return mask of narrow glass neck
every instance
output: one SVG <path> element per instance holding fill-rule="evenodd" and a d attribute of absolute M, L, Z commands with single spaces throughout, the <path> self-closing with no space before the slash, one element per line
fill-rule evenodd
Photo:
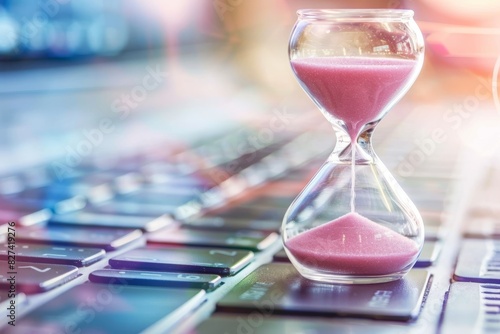
<path fill-rule="evenodd" d="M 375 153 L 373 149 L 371 140 L 373 132 L 377 122 L 373 123 L 368 125 L 364 128 L 362 133 L 358 136 L 354 143 L 352 142 L 350 137 L 346 131 L 335 126 L 334 127 L 336 137 L 336 141 L 334 149 L 328 159 L 329 161 L 337 163 L 352 163 L 352 149 L 355 149 L 355 164 L 369 164 L 374 163 L 375 157 Z"/>

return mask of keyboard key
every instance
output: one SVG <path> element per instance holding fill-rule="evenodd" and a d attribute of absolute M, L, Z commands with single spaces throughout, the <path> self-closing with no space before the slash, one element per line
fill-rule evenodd
<path fill-rule="evenodd" d="M 42 305 L 18 321 L 15 327 L 7 328 L 7 333 L 93 333 L 107 334 L 124 333 L 138 333 L 147 330 L 152 333 L 167 332 L 184 316 L 200 305 L 205 299 L 205 291 L 198 289 L 178 289 L 87 283 L 75 287 L 71 289 Z"/>
<path fill-rule="evenodd" d="M 9 277 L 14 276 L 16 291 L 23 292 L 29 294 L 42 292 L 50 290 L 75 278 L 78 274 L 78 269 L 74 266 L 52 264 L 48 264 L 21 262 L 16 263 L 14 270 L 10 270 L 9 266 L 7 261 L 0 261 L 0 288 L 8 289 L 10 285 Z M 15 272 L 15 274 L 10 273 Z"/>
<path fill-rule="evenodd" d="M 492 215 L 487 215 L 479 216 L 470 216 L 466 221 L 464 232 L 465 236 L 475 238 L 500 238 L 500 220 L 498 216 Z"/>
<path fill-rule="evenodd" d="M 25 189 L 25 186 L 23 182 L 21 177 L 18 175 L 11 175 L 7 176 L 1 176 L 0 179 L 0 194 L 3 195 L 13 194 L 18 193 Z"/>
<path fill-rule="evenodd" d="M 261 182 L 251 181 L 252 174 L 258 175 L 263 173 L 266 174 L 267 170 L 265 170 L 266 164 L 260 163 L 264 158 L 277 151 L 281 147 L 283 146 L 284 142 L 277 144 L 273 144 L 241 155 L 232 160 L 222 163 L 215 167 L 207 173 L 213 172 L 224 171 L 227 180 L 230 177 L 235 175 L 242 176 L 251 184 L 255 185 Z M 268 176 L 262 175 L 261 179 L 265 180 Z M 226 181 L 222 177 L 220 181 Z M 257 170 L 262 167 L 262 170 Z"/>
<path fill-rule="evenodd" d="M 89 202 L 93 203 L 97 203 L 109 200 L 114 196 L 114 192 L 112 188 L 112 185 L 108 182 L 95 181 L 91 179 L 91 176 L 87 177 L 79 178 L 74 178 L 66 179 L 60 182 L 50 184 L 50 187 L 54 193 L 68 193 L 76 195 L 82 195 L 86 197 Z"/>
<path fill-rule="evenodd" d="M 435 261 L 436 261 L 441 249 L 441 243 L 433 241 L 428 241 L 426 240 L 424 244 L 421 252 L 414 267 L 416 268 L 420 268 L 432 266 Z"/>
<path fill-rule="evenodd" d="M 135 215 L 156 216 L 168 214 L 173 216 L 177 214 L 181 207 L 188 205 L 197 208 L 193 213 L 198 213 L 202 206 L 202 199 L 200 193 L 183 195 L 181 194 L 153 194 L 140 191 L 136 191 L 131 194 L 124 196 L 117 196 L 110 201 L 104 202 L 88 208 L 94 212 L 112 214 Z"/>
<path fill-rule="evenodd" d="M 456 282 L 451 285 L 447 300 L 441 329 L 440 333 L 445 334 L 468 333 L 496 333 L 500 332 L 500 285 L 492 284 L 484 284 Z"/>
<path fill-rule="evenodd" d="M 212 247 L 223 247 L 245 249 L 255 251 L 259 251 L 263 250 L 275 242 L 279 238 L 278 234 L 272 232 L 250 231 L 229 232 L 225 231 L 205 230 L 193 230 L 182 228 L 177 229 L 167 228 L 148 236 L 148 242 L 156 244 L 177 245 Z"/>
<path fill-rule="evenodd" d="M 178 208 L 177 205 L 164 204 L 148 203 L 143 203 L 128 201 L 111 200 L 94 205 L 88 207 L 87 211 L 90 211 L 94 213 L 118 215 L 139 216 L 160 216 L 166 214 L 173 216 Z"/>
<path fill-rule="evenodd" d="M 168 226 L 174 222 L 172 218 L 168 215 L 150 216 L 123 215 L 99 213 L 92 212 L 85 209 L 84 210 L 72 213 L 58 215 L 54 215 L 49 221 L 49 225 L 65 225 L 85 227 L 88 226 L 139 229 L 150 232 Z"/>
<path fill-rule="evenodd" d="M 186 175 L 182 175 L 178 173 L 166 172 L 159 170 L 154 170 L 151 168 L 149 169 L 145 169 L 143 170 L 146 181 L 152 184 L 161 185 L 165 185 L 191 188 L 202 189 L 207 189 L 211 188 L 216 185 L 209 179 L 203 176 L 194 174 Z"/>
<path fill-rule="evenodd" d="M 261 209 L 250 207 L 238 207 L 226 208 L 222 210 L 217 210 L 216 212 L 212 212 L 206 215 L 208 217 L 236 218 L 240 218 L 258 220 L 277 221 L 281 222 L 283 218 L 285 212 L 283 210 L 269 209 Z"/>
<path fill-rule="evenodd" d="M 128 203 L 141 203 L 148 204 L 167 205 L 171 207 L 177 207 L 186 203 L 190 201 L 199 199 L 198 193 L 191 192 L 186 194 L 180 194 L 177 192 L 168 193 L 164 192 L 154 191 L 146 189 L 141 189 L 127 195 L 116 196 L 113 200 L 113 202 Z"/>
<path fill-rule="evenodd" d="M 85 167 L 85 163 L 77 172 L 79 175 L 55 182 L 50 185 L 54 186 L 58 189 L 80 194 L 85 194 L 91 202 L 95 203 L 111 199 L 116 194 L 126 194 L 134 191 L 140 188 L 142 184 L 142 176 L 138 173 L 121 171 L 116 169 L 110 169 L 104 170 L 95 166 L 89 165 Z"/>
<path fill-rule="evenodd" d="M 425 240 L 428 241 L 432 241 L 441 240 L 445 234 L 445 229 L 441 226 L 425 226 L 425 224 L 424 225 Z"/>
<path fill-rule="evenodd" d="M 113 258 L 109 260 L 109 264 L 114 268 L 121 269 L 144 270 L 165 271 L 176 271 L 196 273 L 209 273 L 224 276 L 233 275 L 249 263 L 253 257 L 253 253 L 249 251 L 232 250 L 224 249 L 196 248 L 139 248 Z"/>
<path fill-rule="evenodd" d="M 63 213 L 81 209 L 86 206 L 86 200 L 84 196 L 71 193 L 58 191 L 56 192 L 50 187 L 30 188 L 18 193 L 6 197 L 4 197 L 10 201 L 20 203 L 28 203 L 32 205 L 37 205 L 44 208 L 49 208 L 56 213 Z"/>
<path fill-rule="evenodd" d="M 274 261 L 281 262 L 290 262 L 290 261 L 284 249 L 282 249 L 275 254 L 274 253 L 273 259 Z"/>
<path fill-rule="evenodd" d="M 112 181 L 112 185 L 113 191 L 119 194 L 128 194 L 136 191 L 140 189 L 142 185 L 143 177 L 138 173 L 131 172 L 115 177 Z"/>
<path fill-rule="evenodd" d="M 458 257 L 458 259 L 454 275 L 455 280 L 459 281 L 489 283 L 500 283 L 500 241 L 479 239 L 465 239 L 462 243 Z"/>
<path fill-rule="evenodd" d="M 105 250 L 94 248 L 68 247 L 61 247 L 43 245 L 29 244 L 31 245 L 17 243 L 15 257 L 17 261 L 28 262 L 42 263 L 61 264 L 72 265 L 80 267 L 89 265 L 103 258 L 105 254 Z M 8 250 L 5 244 L 0 251 L 0 260 L 8 261 Z"/>
<path fill-rule="evenodd" d="M 442 239 L 445 233 L 445 229 L 443 225 L 443 220 L 445 218 L 442 213 L 421 212 L 424 224 L 425 240 L 428 241 L 434 241 Z"/>
<path fill-rule="evenodd" d="M 222 230 L 236 231 L 241 230 L 277 231 L 280 230 L 282 221 L 276 220 L 260 220 L 240 218 L 226 218 L 214 216 L 205 217 L 188 218 L 182 221 L 182 225 L 188 228 L 196 229 L 198 228 L 203 229 L 212 228 Z"/>
<path fill-rule="evenodd" d="M 295 196 L 285 197 L 287 196 L 268 196 L 260 196 L 253 199 L 242 204 L 246 207 L 255 207 L 264 209 L 275 209 L 277 208 L 286 210 L 290 205 L 295 198 Z"/>
<path fill-rule="evenodd" d="M 36 188 L 44 186 L 50 183 L 54 180 L 53 175 L 51 175 L 51 171 L 54 169 L 45 165 L 43 166 L 37 166 L 26 169 L 19 173 L 19 176 L 26 187 L 27 188 Z"/>
<path fill-rule="evenodd" d="M 315 317 L 294 317 L 278 316 L 263 312 L 261 313 L 256 313 L 246 316 L 222 314 L 214 314 L 210 318 L 203 322 L 195 329 L 188 332 L 191 334 L 206 334 L 239 333 L 266 334 L 272 333 L 309 334 L 338 333 L 347 334 L 398 334 L 407 333 L 408 328 L 401 324 L 371 321 L 372 322 L 347 319 L 323 319 Z"/>
<path fill-rule="evenodd" d="M 221 277 L 217 275 L 209 274 L 176 273 L 172 272 L 144 271 L 128 270 L 103 269 L 101 270 L 96 270 L 89 275 L 89 280 L 96 283 L 114 283 L 118 280 L 127 284 L 136 285 L 170 287 L 195 288 L 201 289 L 211 290 L 218 286 L 221 282 Z"/>
<path fill-rule="evenodd" d="M 60 225 L 52 225 L 48 226 L 17 229 L 16 236 L 18 241 L 30 243 L 39 243 L 57 245 L 68 245 L 84 247 L 90 247 L 101 248 L 107 250 L 115 250 L 141 238 L 143 232 L 138 229 L 121 229 L 99 228 L 71 227 Z"/>
<path fill-rule="evenodd" d="M 27 205 L 19 203 L 5 203 L 0 200 L 0 224 L 5 224 L 6 222 L 13 221 L 20 224 L 18 225 L 28 226 L 44 222 L 50 218 L 52 214 L 50 210 L 42 207 L 38 205 Z"/>
<path fill-rule="evenodd" d="M 380 319 L 406 321 L 417 318 L 429 281 L 429 274 L 422 270 L 413 270 L 401 280 L 386 283 L 362 285 L 346 285 L 324 284 L 304 279 L 291 264 L 279 263 L 273 263 L 262 266 L 250 274 L 233 288 L 217 305 L 218 310 L 224 312 L 273 312 L 273 314 L 289 314 L 362 317 Z"/>

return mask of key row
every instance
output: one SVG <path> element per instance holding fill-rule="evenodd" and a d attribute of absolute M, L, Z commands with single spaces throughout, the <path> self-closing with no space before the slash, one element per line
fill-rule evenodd
<path fill-rule="evenodd" d="M 302 278 L 290 264 L 268 264 L 259 268 L 245 278 L 217 303 L 215 316 L 224 318 L 230 314 L 239 315 L 233 320 L 246 319 L 248 315 L 259 315 L 270 322 L 263 327 L 270 328 L 275 321 L 279 326 L 280 316 L 293 315 L 302 317 L 322 315 L 333 319 L 354 318 L 368 318 L 398 321 L 408 321 L 418 316 L 423 298 L 429 287 L 429 273 L 423 270 L 413 269 L 403 280 L 375 285 L 325 285 Z M 65 293 L 48 302 L 20 320 L 16 326 L 16 333 L 49 330 L 69 330 L 51 327 L 57 324 L 65 324 L 71 328 L 87 332 L 99 329 L 100 333 L 110 333 L 148 330 L 152 331 L 161 319 L 161 329 L 165 330 L 179 321 L 180 315 L 199 306 L 206 299 L 206 292 L 201 289 L 183 287 L 178 289 L 137 286 L 124 283 L 135 279 L 140 281 L 146 272 L 106 272 L 101 270 L 93 273 L 91 281 L 99 283 L 86 283 L 74 287 Z M 211 319 L 199 326 L 194 333 L 213 333 L 213 320 Z M 86 321 L 87 317 L 77 317 L 62 310 L 73 310 L 78 308 L 92 316 L 92 321 Z M 117 317 L 124 306 L 130 311 L 125 319 Z M 202 276 L 188 276 L 183 276 L 178 280 L 192 281 Z M 43 321 L 48 317 L 58 320 L 50 323 Z M 228 328 L 238 325 L 229 321 L 227 317 Z M 203 275 L 207 281 L 211 275 Z M 85 301 L 81 300 L 82 295 L 87 297 Z M 156 280 L 163 280 L 158 275 Z M 320 326 L 327 325 L 320 322 Z"/>
<path fill-rule="evenodd" d="M 85 224 L 87 215 L 103 215 L 95 217 L 107 221 L 114 218 L 107 215 L 139 217 L 137 221 L 164 215 L 185 219 L 199 213 L 202 209 L 221 205 L 230 198 L 244 191 L 285 173 L 289 169 L 297 167 L 325 151 L 317 148 L 301 151 L 301 154 L 295 154 L 296 148 L 308 145 L 314 138 L 309 135 L 302 135 L 287 142 L 282 140 L 278 143 L 273 143 L 250 154 L 250 156 L 238 157 L 236 161 L 231 161 L 231 165 L 217 166 L 216 170 L 199 165 L 189 174 L 179 174 L 178 171 L 165 168 L 159 172 L 155 168 L 154 177 L 147 177 L 137 172 L 101 171 L 84 166 L 74 175 L 48 184 L 32 183 L 36 187 L 19 189 L 12 185 L 12 176 L 0 180 L 6 190 L 0 196 L 0 214 L 2 222 L 13 221 L 25 226 L 33 225 L 44 222 Z M 115 227 L 132 227 L 133 221 Z M 124 218 L 121 220 L 133 220 L 137 218 Z M 225 177 L 218 177 L 222 173 Z M 14 190 L 7 190 L 12 186 Z"/>

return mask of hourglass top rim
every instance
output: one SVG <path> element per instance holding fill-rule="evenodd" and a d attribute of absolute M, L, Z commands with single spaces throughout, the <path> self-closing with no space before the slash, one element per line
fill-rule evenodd
<path fill-rule="evenodd" d="M 400 21 L 412 19 L 414 14 L 413 10 L 405 9 L 301 9 L 297 11 L 298 19 L 320 21 L 375 21 Z"/>

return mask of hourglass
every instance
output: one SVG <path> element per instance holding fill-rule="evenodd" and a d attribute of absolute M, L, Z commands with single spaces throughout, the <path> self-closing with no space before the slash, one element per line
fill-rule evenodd
<path fill-rule="evenodd" d="M 397 10 L 371 9 L 367 10 L 300 10 L 290 38 L 289 51 L 291 66 L 300 84 L 334 128 L 336 136 L 335 148 L 322 167 L 288 208 L 283 221 L 282 233 L 285 250 L 292 263 L 304 277 L 317 281 L 348 284 L 387 282 L 401 278 L 412 268 L 421 250 L 424 240 L 422 219 L 417 209 L 372 149 L 371 138 L 375 127 L 392 106 L 406 93 L 417 77 L 423 62 L 423 38 L 410 10 Z"/>

